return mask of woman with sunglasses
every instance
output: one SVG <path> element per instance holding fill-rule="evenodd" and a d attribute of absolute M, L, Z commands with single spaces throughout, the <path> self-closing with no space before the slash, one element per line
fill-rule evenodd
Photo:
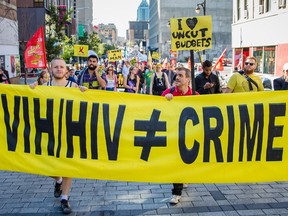
<path fill-rule="evenodd" d="M 113 66 L 109 66 L 106 71 L 106 77 L 107 81 L 106 90 L 109 91 L 117 91 L 117 77 L 115 73 L 114 74 L 114 70 Z"/>

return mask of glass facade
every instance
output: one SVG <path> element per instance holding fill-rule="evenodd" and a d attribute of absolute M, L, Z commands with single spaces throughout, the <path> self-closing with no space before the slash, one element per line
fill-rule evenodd
<path fill-rule="evenodd" d="M 275 46 L 269 46 L 265 47 L 257 47 L 253 48 L 253 54 L 257 59 L 258 63 L 257 72 L 260 72 L 264 74 L 274 74 L 275 72 Z"/>

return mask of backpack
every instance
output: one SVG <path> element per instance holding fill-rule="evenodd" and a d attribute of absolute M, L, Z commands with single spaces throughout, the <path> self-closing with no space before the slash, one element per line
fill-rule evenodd
<path fill-rule="evenodd" d="M 166 89 L 165 82 L 164 72 L 162 72 L 162 74 L 161 78 L 158 78 L 156 73 L 155 71 L 154 75 L 153 90 L 158 91 L 164 91 Z"/>

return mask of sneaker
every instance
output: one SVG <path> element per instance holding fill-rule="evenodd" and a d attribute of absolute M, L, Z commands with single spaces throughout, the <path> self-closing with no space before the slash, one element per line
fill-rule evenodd
<path fill-rule="evenodd" d="M 62 192 L 61 188 L 62 182 L 61 183 L 57 183 L 56 181 L 54 191 L 54 196 L 55 198 L 59 198 L 61 196 Z"/>
<path fill-rule="evenodd" d="M 72 210 L 68 201 L 69 200 L 62 199 L 61 202 L 61 206 L 63 214 L 69 214 L 73 211 Z"/>
<path fill-rule="evenodd" d="M 183 188 L 185 189 L 188 188 L 188 184 L 183 184 Z"/>
<path fill-rule="evenodd" d="M 172 197 L 170 201 L 170 204 L 176 204 L 180 201 L 181 197 L 181 196 L 176 195 L 172 195 Z"/>

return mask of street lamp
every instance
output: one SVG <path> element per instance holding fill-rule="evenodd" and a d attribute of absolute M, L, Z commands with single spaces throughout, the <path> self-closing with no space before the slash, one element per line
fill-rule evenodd
<path fill-rule="evenodd" d="M 202 3 L 198 3 L 196 8 L 195 11 L 198 15 L 199 14 L 201 9 L 200 6 L 203 8 L 203 14 L 205 17 L 206 13 L 206 0 L 204 0 Z M 203 61 L 207 60 L 206 59 L 206 57 L 205 50 L 203 50 L 203 58 L 204 56 Z"/>
<path fill-rule="evenodd" d="M 204 2 L 197 4 L 197 6 L 195 10 L 196 13 L 199 14 L 201 9 L 200 6 L 203 8 L 203 13 L 205 17 L 206 13 L 206 0 L 204 0 Z"/>

